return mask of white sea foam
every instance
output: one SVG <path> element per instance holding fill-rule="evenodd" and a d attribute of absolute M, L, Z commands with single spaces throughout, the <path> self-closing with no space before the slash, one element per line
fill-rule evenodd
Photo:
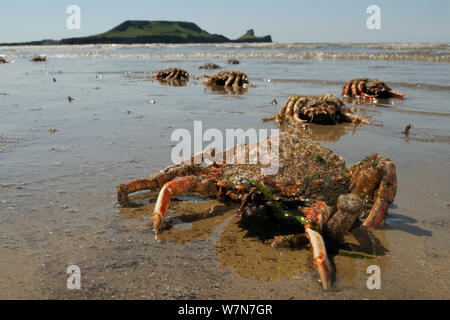
<path fill-rule="evenodd" d="M 127 45 L 123 44 L 40 46 L 0 47 L 0 53 L 15 58 L 27 58 L 43 51 L 50 58 L 95 58 L 130 59 L 227 59 L 231 58 L 244 59 L 280 59 L 303 60 L 331 60 L 335 59 L 356 60 L 375 60 L 441 62 L 450 63 L 450 44 L 444 43 L 294 43 L 290 44 L 270 43 L 255 44 L 251 43 L 242 43 L 238 44 L 143 44 Z"/>

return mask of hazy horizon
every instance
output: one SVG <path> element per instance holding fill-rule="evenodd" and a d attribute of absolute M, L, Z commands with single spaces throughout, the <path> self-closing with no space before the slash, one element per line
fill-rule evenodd
<path fill-rule="evenodd" d="M 274 43 L 303 43 L 307 42 L 350 43 L 400 42 L 409 43 L 450 43 L 450 2 L 443 0 L 424 2 L 415 0 L 409 1 L 403 0 L 392 2 L 386 0 L 372 1 L 343 0 L 339 2 L 322 0 L 313 2 L 301 2 L 290 0 L 275 3 L 266 0 L 242 2 L 231 0 L 226 3 L 210 3 L 204 0 L 193 1 L 188 3 L 180 0 L 156 1 L 131 0 L 126 3 L 115 1 L 98 0 L 94 2 L 85 0 L 60 1 L 56 4 L 50 0 L 43 0 L 39 2 L 21 0 L 4 4 L 0 13 L 0 43 L 37 41 L 45 39 L 59 40 L 65 38 L 82 37 L 105 32 L 127 20 L 151 20 L 186 21 L 195 23 L 201 28 L 211 33 L 220 34 L 234 40 L 250 29 L 254 29 L 256 36 L 271 35 Z M 65 12 L 69 5 L 78 5 L 81 10 L 81 30 L 69 30 L 66 26 L 66 21 L 70 15 Z M 369 30 L 366 25 L 367 18 L 371 15 L 365 11 L 371 5 L 378 5 L 381 11 L 381 30 Z"/>

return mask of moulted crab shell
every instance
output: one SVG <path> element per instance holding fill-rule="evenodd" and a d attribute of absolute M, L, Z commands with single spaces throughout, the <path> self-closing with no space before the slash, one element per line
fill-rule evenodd
<path fill-rule="evenodd" d="M 240 61 L 236 59 L 230 59 L 226 62 L 229 64 L 240 64 Z"/>
<path fill-rule="evenodd" d="M 209 85 L 221 86 L 230 87 L 234 87 L 249 88 L 249 81 L 247 76 L 244 72 L 240 71 L 235 71 L 223 70 L 212 76 L 205 75 L 206 80 L 202 83 Z"/>
<path fill-rule="evenodd" d="M 222 95 L 227 94 L 240 95 L 244 94 L 248 92 L 248 87 L 230 86 L 219 85 L 209 84 L 205 84 L 206 89 L 205 91 L 210 93 Z"/>
<path fill-rule="evenodd" d="M 337 97 L 331 94 L 323 95 L 304 95 L 296 94 L 289 97 L 278 113 L 266 118 L 263 118 L 262 121 L 269 121 L 274 120 L 281 124 L 285 122 L 301 125 L 304 125 L 308 123 L 329 124 L 336 124 L 344 122 L 348 122 L 366 124 L 370 124 L 369 120 L 361 116 L 359 116 L 349 108 Z"/>
<path fill-rule="evenodd" d="M 204 69 L 209 70 L 218 69 L 222 68 L 218 65 L 213 63 L 205 63 L 205 64 L 199 67 L 199 69 Z"/>
<path fill-rule="evenodd" d="M 47 61 L 47 57 L 43 55 L 40 55 L 36 56 L 30 61 L 35 62 L 45 62 Z"/>
<path fill-rule="evenodd" d="M 182 80 L 187 81 L 189 78 L 189 73 L 185 70 L 181 68 L 166 68 L 168 69 L 163 69 L 158 72 L 154 77 L 158 80 L 164 81 L 164 80 L 168 81 L 173 80 Z"/>
<path fill-rule="evenodd" d="M 359 78 L 361 79 L 354 79 L 347 82 L 343 87 L 341 95 L 351 97 L 358 97 L 358 96 L 366 98 L 403 98 L 405 95 L 393 90 L 386 84 L 382 81 L 378 79 Z"/>

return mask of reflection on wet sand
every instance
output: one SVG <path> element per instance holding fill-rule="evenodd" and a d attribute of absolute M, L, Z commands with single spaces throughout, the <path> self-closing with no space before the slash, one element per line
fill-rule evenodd
<path fill-rule="evenodd" d="M 263 214 L 255 215 L 242 219 L 236 216 L 238 206 L 234 204 L 224 204 L 215 200 L 189 201 L 176 201 L 171 202 L 171 207 L 168 217 L 168 224 L 160 235 L 160 240 L 166 242 L 172 241 L 183 244 L 193 241 L 203 240 L 218 232 L 218 226 L 231 218 L 222 231 L 219 231 L 219 239 L 216 244 L 216 253 L 220 259 L 222 267 L 231 267 L 239 275 L 243 277 L 251 276 L 270 281 L 285 277 L 300 279 L 305 272 L 315 275 L 315 271 L 308 245 L 300 248 L 275 248 L 268 245 L 268 240 L 280 235 L 303 233 L 302 226 L 280 215 L 272 214 Z M 374 264 L 378 265 L 383 273 L 388 260 L 385 255 L 387 251 L 387 243 L 383 230 L 370 231 L 354 228 L 351 234 L 346 235 L 345 242 L 337 245 L 329 244 L 329 255 L 335 266 L 336 272 L 335 291 L 344 286 L 356 286 L 358 277 L 366 274 L 367 267 Z M 151 232 L 152 216 L 154 201 L 135 208 L 120 208 L 122 227 L 131 229 L 142 228 Z M 340 254 L 343 249 L 350 254 L 344 255 Z M 140 199 L 149 198 L 147 194 Z M 151 199 L 155 198 L 156 194 L 152 194 Z"/>
<path fill-rule="evenodd" d="M 446 135 L 442 135 L 442 132 L 435 129 L 423 128 L 419 128 L 412 126 L 409 131 L 407 135 L 405 135 L 400 127 L 396 130 L 391 131 L 385 130 L 379 130 L 375 131 L 369 128 L 370 132 L 376 133 L 378 135 L 391 138 L 404 140 L 408 144 L 411 142 L 416 142 L 439 143 L 450 144 L 450 136 Z"/>
<path fill-rule="evenodd" d="M 169 208 L 166 224 L 159 236 L 159 240 L 164 241 L 174 241 L 181 244 L 192 241 L 205 239 L 213 232 L 215 228 L 229 217 L 236 214 L 236 206 L 232 204 L 225 204 L 221 203 L 216 200 L 188 201 L 179 201 L 173 199 Z M 152 213 L 156 202 L 151 202 L 135 208 L 121 208 L 120 212 L 123 227 L 130 228 L 147 229 L 152 233 Z"/>
<path fill-rule="evenodd" d="M 1 135 L 0 136 L 0 152 L 6 151 L 10 149 L 12 145 L 13 146 L 14 146 L 22 142 L 23 140 L 22 138 L 16 137 L 5 137 Z"/>
<path fill-rule="evenodd" d="M 188 80 L 175 79 L 171 80 L 156 80 L 162 85 L 168 86 L 172 86 L 179 87 L 186 86 Z"/>
<path fill-rule="evenodd" d="M 305 127 L 284 123 L 280 126 L 280 130 L 302 138 L 306 138 L 311 139 L 315 141 L 332 142 L 337 142 L 341 137 L 346 135 L 350 133 L 353 135 L 355 134 L 358 127 L 352 124 L 345 123 L 333 125 L 327 125 L 309 124 Z"/>
<path fill-rule="evenodd" d="M 205 92 L 207 93 L 220 94 L 243 94 L 248 92 L 248 88 L 240 87 L 228 86 L 205 84 Z"/>
<path fill-rule="evenodd" d="M 342 99 L 343 102 L 356 105 L 362 105 L 372 107 L 376 106 L 379 107 L 387 107 L 395 105 L 404 105 L 404 100 L 406 99 L 386 98 L 376 98 L 368 99 L 370 98 L 359 97 L 343 96 Z"/>
<path fill-rule="evenodd" d="M 222 266 L 232 266 L 240 276 L 255 276 L 262 279 L 274 280 L 280 277 L 291 277 L 300 272 L 308 272 L 315 273 L 309 250 L 305 248 L 298 250 L 277 250 L 264 242 L 276 235 L 303 231 L 301 226 L 289 224 L 268 216 L 260 216 L 256 218 L 241 219 L 236 216 L 238 206 L 233 204 L 224 204 L 214 200 L 207 200 L 198 202 L 188 201 L 173 201 L 168 216 L 168 224 L 159 237 L 161 241 L 174 241 L 180 244 L 208 238 L 220 224 L 232 216 L 232 218 L 225 228 L 216 246 L 216 252 L 222 261 Z M 122 220 L 122 228 L 146 228 L 151 231 L 151 217 L 155 203 L 149 203 L 136 208 L 121 208 L 120 213 Z"/>
<path fill-rule="evenodd" d="M 409 131 L 408 135 L 403 135 L 403 138 L 407 144 L 411 141 L 426 142 L 438 142 L 443 143 L 450 144 L 450 136 L 446 136 L 433 134 L 433 132 L 434 131 L 425 129 L 419 128 L 413 128 Z"/>
<path fill-rule="evenodd" d="M 300 273 L 307 272 L 314 273 L 315 271 L 311 256 L 311 252 L 307 248 L 297 249 L 277 249 L 272 247 L 264 242 L 265 237 L 263 232 L 270 228 L 279 229 L 280 225 L 273 224 L 274 221 L 268 217 L 259 219 L 261 221 L 252 221 L 254 225 L 249 225 L 249 222 L 240 221 L 236 216 L 227 226 L 221 236 L 216 247 L 216 251 L 222 262 L 222 266 L 227 267 L 232 267 L 238 275 L 245 277 L 252 276 L 271 281 L 281 277 L 295 277 Z M 263 233 L 258 236 L 259 231 Z"/>
<path fill-rule="evenodd" d="M 370 231 L 364 228 L 355 227 L 345 238 L 345 242 L 339 245 L 339 247 L 331 250 L 330 254 L 335 256 L 332 259 L 336 269 L 336 279 L 335 286 L 338 288 L 349 286 L 365 287 L 365 281 L 371 274 L 367 274 L 367 268 L 372 265 L 377 265 L 380 269 L 382 279 L 389 263 L 390 257 L 388 253 L 388 243 L 384 229 L 379 229 Z M 352 254 L 357 253 L 361 253 L 361 257 L 351 258 L 341 253 L 350 251 Z"/>
<path fill-rule="evenodd" d="M 311 253 L 308 246 L 295 249 L 287 248 L 274 248 L 268 245 L 266 240 L 276 235 L 297 233 L 301 231 L 295 229 L 295 225 L 289 225 L 288 221 L 278 220 L 273 216 L 261 216 L 251 219 L 245 219 L 233 218 L 222 234 L 216 248 L 217 253 L 221 259 L 223 266 L 230 266 L 240 275 L 245 277 L 252 276 L 271 281 L 281 277 L 303 278 L 299 274 L 306 272 L 314 272 L 314 266 L 311 260 Z M 358 228 L 354 228 L 351 233 L 346 236 L 344 243 L 334 244 L 329 244 L 329 256 L 335 265 L 336 279 L 335 289 L 339 289 L 343 285 L 354 285 L 357 278 L 361 275 L 365 275 L 368 266 L 374 264 L 378 265 L 383 273 L 388 261 L 387 251 L 387 240 L 382 230 L 377 230 L 373 232 Z M 344 248 L 348 252 L 345 256 L 341 253 Z"/>

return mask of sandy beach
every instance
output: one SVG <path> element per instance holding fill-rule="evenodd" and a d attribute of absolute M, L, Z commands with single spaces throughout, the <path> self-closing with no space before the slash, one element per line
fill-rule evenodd
<path fill-rule="evenodd" d="M 427 45 L 417 44 L 260 44 L 228 44 L 224 45 L 131 45 L 0 47 L 0 52 L 10 63 L 0 65 L 0 277 L 0 299 L 449 299 L 450 155 L 450 46 L 446 44 Z M 262 123 L 260 119 L 277 112 L 287 98 L 294 93 L 339 95 L 346 81 L 357 77 L 379 78 L 406 95 L 404 100 L 383 100 L 368 104 L 345 103 L 360 114 L 381 125 L 357 127 L 347 124 L 332 126 L 312 125 L 303 133 L 345 158 L 348 166 L 375 152 L 390 158 L 397 167 L 398 189 L 384 226 L 372 232 L 369 237 L 356 230 L 346 236 L 346 251 L 364 255 L 363 259 L 335 254 L 329 255 L 337 270 L 332 290 L 326 293 L 322 288 L 308 249 L 276 249 L 266 245 L 252 224 L 245 225 L 235 216 L 238 205 L 200 196 L 179 197 L 171 203 L 169 214 L 175 226 L 161 233 L 162 242 L 155 242 L 151 225 L 157 192 L 139 195 L 144 205 L 133 208 L 118 208 L 115 187 L 120 182 L 147 176 L 171 163 L 172 133 L 177 128 L 193 129 L 194 121 L 202 120 L 204 129 L 275 128 L 272 122 Z M 224 68 L 244 71 L 255 86 L 240 94 L 230 94 L 209 90 L 201 82 L 205 74 L 211 75 L 218 71 L 197 69 L 206 62 L 216 63 Z M 186 69 L 192 76 L 185 87 L 164 86 L 150 77 L 159 70 L 175 66 Z M 378 265 L 381 270 L 381 290 L 369 290 L 366 285 L 369 265 Z M 70 264 L 81 268 L 81 290 L 68 290 L 66 284 Z M 46 54 L 48 62 L 34 63 L 29 60 L 37 54 Z M 239 58 L 240 65 L 226 65 L 229 58 Z M 409 136 L 401 133 L 407 124 L 413 124 Z"/>

